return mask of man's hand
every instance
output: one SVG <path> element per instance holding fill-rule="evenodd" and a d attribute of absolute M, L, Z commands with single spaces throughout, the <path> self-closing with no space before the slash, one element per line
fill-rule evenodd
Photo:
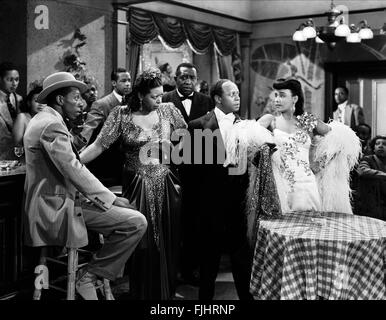
<path fill-rule="evenodd" d="M 120 207 L 128 208 L 130 209 L 137 210 L 137 208 L 131 204 L 130 203 L 128 199 L 121 197 L 117 197 L 114 202 L 113 205 Z"/>

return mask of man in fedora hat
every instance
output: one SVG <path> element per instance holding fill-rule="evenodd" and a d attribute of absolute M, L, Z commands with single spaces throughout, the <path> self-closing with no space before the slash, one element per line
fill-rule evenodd
<path fill-rule="evenodd" d="M 37 101 L 48 105 L 30 121 L 24 136 L 24 141 L 26 164 L 25 202 L 25 238 L 26 244 L 34 247 L 51 245 L 78 248 L 88 244 L 86 228 L 102 233 L 105 238 L 103 246 L 94 256 L 85 269 L 79 272 L 76 287 L 79 294 L 86 300 L 97 299 L 96 291 L 94 286 L 97 276 L 114 280 L 121 271 L 146 230 L 147 224 L 145 217 L 131 206 L 127 199 L 115 196 L 80 162 L 78 153 L 73 145 L 72 136 L 68 129 L 68 124 L 79 116 L 83 109 L 81 94 L 88 88 L 84 83 L 76 80 L 72 74 L 65 72 L 50 74 L 43 82 L 43 91 L 39 94 Z"/>

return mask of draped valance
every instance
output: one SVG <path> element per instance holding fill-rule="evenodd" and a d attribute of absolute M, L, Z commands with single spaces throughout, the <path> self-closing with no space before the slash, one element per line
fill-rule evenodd
<path fill-rule="evenodd" d="M 230 55 L 237 45 L 237 32 L 215 27 L 204 24 L 194 23 L 190 21 L 178 18 L 166 16 L 137 9 L 131 8 L 128 12 L 129 30 L 129 40 L 135 44 L 142 45 L 153 40 L 159 35 L 165 41 L 167 45 L 173 48 L 180 47 L 186 40 L 196 53 L 203 54 L 207 53 L 213 42 L 220 54 L 225 56 Z"/>

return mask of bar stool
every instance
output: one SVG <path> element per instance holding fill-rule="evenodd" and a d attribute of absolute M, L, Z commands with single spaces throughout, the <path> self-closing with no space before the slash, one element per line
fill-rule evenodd
<path fill-rule="evenodd" d="M 40 255 L 39 263 L 35 268 L 35 279 L 34 283 L 35 287 L 33 295 L 33 300 L 40 300 L 42 289 L 47 289 L 51 288 L 66 293 L 67 297 L 67 300 L 75 300 L 75 286 L 77 271 L 88 263 L 87 262 L 79 263 L 79 254 L 92 255 L 91 251 L 78 248 L 63 248 L 62 253 L 53 258 L 48 253 L 50 247 L 42 247 Z M 49 276 L 49 270 L 47 266 L 47 262 L 51 262 L 57 264 L 67 266 L 67 274 L 59 276 L 59 277 L 50 281 Z M 99 288 L 106 301 L 107 300 L 115 300 L 111 288 L 110 283 L 108 279 L 103 278 L 103 281 L 97 281 L 96 287 L 97 291 Z M 109 187 L 108 189 L 117 196 L 122 196 L 122 186 L 118 185 Z M 67 279 L 67 290 L 55 285 L 59 282 L 63 281 Z M 104 241 L 103 235 L 99 233 L 99 243 L 103 245 Z"/>
<path fill-rule="evenodd" d="M 81 260 L 84 260 L 88 258 L 87 256 L 91 256 L 92 252 L 87 250 L 76 248 L 64 248 L 61 253 L 53 258 L 49 253 L 50 249 L 54 250 L 56 248 L 50 247 L 42 247 L 40 256 L 39 263 L 35 268 L 35 275 L 33 300 L 40 300 L 42 291 L 42 289 L 54 289 L 61 292 L 66 293 L 66 300 L 75 300 L 75 286 L 77 271 L 84 266 L 88 263 L 80 261 L 79 255 L 82 255 Z M 102 281 L 98 280 L 95 287 L 100 290 L 106 301 L 107 300 L 115 300 L 111 290 L 110 283 L 108 279 L 103 278 Z M 48 263 L 51 263 L 67 267 L 67 274 L 61 275 L 53 279 L 50 279 Z M 66 280 L 66 289 L 65 289 L 57 284 L 62 282 Z"/>

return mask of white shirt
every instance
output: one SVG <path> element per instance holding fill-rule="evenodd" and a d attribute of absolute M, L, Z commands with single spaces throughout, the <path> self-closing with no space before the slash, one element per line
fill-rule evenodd
<path fill-rule="evenodd" d="M 190 115 L 191 106 L 192 104 L 192 100 L 190 99 L 186 99 L 182 101 L 181 101 L 188 116 Z M 178 90 L 177 88 L 177 92 L 180 98 L 183 98 L 183 96 Z M 193 91 L 189 96 L 190 97 L 192 97 L 194 93 Z"/>
<path fill-rule="evenodd" d="M 119 103 L 123 103 L 122 102 L 123 97 L 114 90 L 113 89 L 113 93 L 117 99 L 118 99 Z"/>
<path fill-rule="evenodd" d="M 232 126 L 235 120 L 235 116 L 234 113 L 230 113 L 226 114 L 221 110 L 217 107 L 215 107 L 214 112 L 216 116 L 219 126 L 220 130 L 224 143 L 225 144 L 226 144 L 227 138 L 227 134 Z"/>
<path fill-rule="evenodd" d="M 340 122 L 344 123 L 345 115 L 345 109 L 347 104 L 347 100 L 342 103 L 338 105 L 338 110 L 340 111 L 339 122 Z"/>

